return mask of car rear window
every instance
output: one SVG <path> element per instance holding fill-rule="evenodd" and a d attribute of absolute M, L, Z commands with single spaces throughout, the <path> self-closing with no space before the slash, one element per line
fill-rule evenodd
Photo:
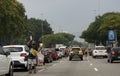
<path fill-rule="evenodd" d="M 96 50 L 105 50 L 105 47 L 96 47 Z"/>
<path fill-rule="evenodd" d="M 73 52 L 75 50 L 80 50 L 80 48 L 72 48 Z"/>
<path fill-rule="evenodd" d="M 116 51 L 120 51 L 120 48 L 114 48 L 111 50 Z"/>
<path fill-rule="evenodd" d="M 21 47 L 4 47 L 4 49 L 3 47 L 4 51 L 16 52 L 20 52 L 24 49 Z"/>

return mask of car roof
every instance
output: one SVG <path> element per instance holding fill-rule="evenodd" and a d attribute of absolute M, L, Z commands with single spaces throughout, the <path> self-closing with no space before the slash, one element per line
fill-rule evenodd
<path fill-rule="evenodd" d="M 5 45 L 7 46 L 2 46 L 5 47 L 24 47 L 28 45 Z"/>
<path fill-rule="evenodd" d="M 79 47 L 71 47 L 74 48 L 81 48 Z"/>

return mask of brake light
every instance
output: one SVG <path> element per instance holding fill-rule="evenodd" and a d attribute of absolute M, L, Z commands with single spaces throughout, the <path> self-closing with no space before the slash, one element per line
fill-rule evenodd
<path fill-rule="evenodd" d="M 116 55 L 115 54 L 114 50 L 113 52 L 111 52 L 112 55 Z"/>
<path fill-rule="evenodd" d="M 24 57 L 28 55 L 25 53 L 22 53 L 19 55 Z"/>

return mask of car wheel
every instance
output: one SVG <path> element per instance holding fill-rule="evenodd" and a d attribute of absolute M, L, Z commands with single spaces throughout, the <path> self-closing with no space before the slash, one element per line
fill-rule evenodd
<path fill-rule="evenodd" d="M 47 63 L 50 63 L 50 59 L 47 59 Z"/>
<path fill-rule="evenodd" d="M 108 62 L 110 62 L 109 58 L 107 61 Z"/>
<path fill-rule="evenodd" d="M 83 61 L 83 57 L 81 57 L 82 62 Z"/>
<path fill-rule="evenodd" d="M 113 63 L 113 60 L 114 59 L 110 58 L 110 63 Z"/>
<path fill-rule="evenodd" d="M 11 64 L 9 68 L 9 73 L 4 76 L 13 76 L 13 65 Z"/>
<path fill-rule="evenodd" d="M 96 56 L 93 56 L 93 58 L 96 58 Z"/>
<path fill-rule="evenodd" d="M 28 71 L 29 69 L 28 63 L 26 67 L 24 67 L 25 71 Z"/>
<path fill-rule="evenodd" d="M 73 60 L 72 59 L 72 57 L 69 57 L 69 61 Z"/>

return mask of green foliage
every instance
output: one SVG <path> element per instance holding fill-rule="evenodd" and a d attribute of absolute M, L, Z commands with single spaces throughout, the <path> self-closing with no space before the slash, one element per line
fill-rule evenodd
<path fill-rule="evenodd" d="M 6 43 L 10 43 L 24 32 L 24 27 L 25 29 L 24 24 L 24 18 L 25 14 L 23 13 L 25 13 L 25 9 L 24 9 L 23 5 L 15 0 L 0 0 L 0 30 L 1 28 L 0 33 L 0 38 L 1 36 L 0 41 L 2 44 L 3 42 Z"/>
<path fill-rule="evenodd" d="M 45 20 L 35 19 L 36 18 L 31 18 L 27 20 L 26 23 L 26 27 L 27 31 L 25 32 L 27 37 L 29 37 L 31 34 L 33 36 L 34 40 L 38 41 L 39 39 L 42 35 L 51 34 L 53 33 L 52 28 L 51 28 L 49 23 Z M 40 42 L 41 42 L 41 41 L 40 40 Z"/>
<path fill-rule="evenodd" d="M 40 41 L 42 41 L 44 43 L 45 47 L 52 47 L 56 45 L 54 44 L 60 44 L 69 45 L 70 42 L 73 41 L 75 36 L 71 34 L 67 33 L 58 33 L 54 34 L 51 34 L 42 36 L 40 39 Z"/>
<path fill-rule="evenodd" d="M 55 35 L 61 35 L 67 39 L 69 40 L 67 41 L 73 41 L 75 36 L 71 34 L 67 33 L 58 33 Z"/>
<path fill-rule="evenodd" d="M 96 17 L 96 20 L 90 24 L 88 28 L 86 29 L 88 30 L 83 31 L 81 36 L 79 37 L 83 38 L 88 42 L 97 42 L 99 44 L 101 41 L 104 45 L 108 39 L 107 37 L 108 33 L 108 30 L 116 30 L 117 34 L 118 41 L 120 41 L 119 39 L 120 37 L 120 30 L 119 32 L 120 26 L 120 13 L 110 12 L 111 13 L 107 13 L 102 16 L 100 16 Z"/>

